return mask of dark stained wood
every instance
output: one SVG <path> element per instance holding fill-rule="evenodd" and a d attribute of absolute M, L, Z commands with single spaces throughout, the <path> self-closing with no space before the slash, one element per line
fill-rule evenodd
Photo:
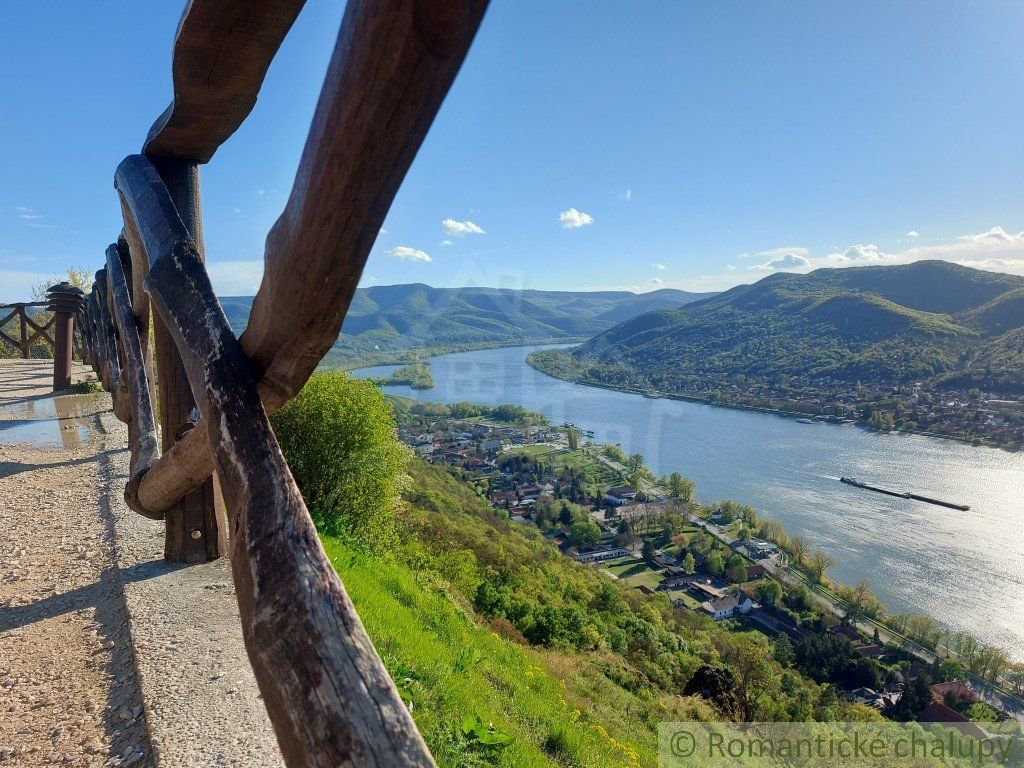
<path fill-rule="evenodd" d="M 287 765 L 292 767 L 383 766 L 433 766 L 432 760 L 327 557 L 268 422 L 249 363 L 231 329 L 212 290 L 201 258 L 153 165 L 142 156 L 130 156 L 117 168 L 116 185 L 133 216 L 151 264 L 145 284 L 155 309 L 174 336 L 198 402 L 231 516 L 231 563 L 247 651 Z"/>
<path fill-rule="evenodd" d="M 101 384 L 106 391 L 114 392 L 120 375 L 120 367 L 114 337 L 114 331 L 108 309 L 107 298 L 107 283 L 106 268 L 95 272 L 93 299 L 95 303 L 95 331 L 98 338 L 98 343 L 97 347 L 100 364 L 99 372 Z"/>
<path fill-rule="evenodd" d="M 465 57 L 485 11 L 487 0 L 356 0 L 349 2 L 288 203 L 267 238 L 263 279 L 241 342 L 246 353 L 262 373 L 263 400 L 272 410 L 295 395 L 336 340 L 367 257 L 393 199 Z"/>
<path fill-rule="evenodd" d="M 466 54 L 486 8 L 486 0 L 351 0 L 348 5 L 288 204 L 267 239 L 264 277 L 240 343 L 255 365 L 265 408 L 271 413 L 295 395 L 336 340 L 355 287 L 386 212 Z M 213 471 L 213 459 L 199 454 L 208 449 L 201 435 L 191 434 L 155 465 L 140 490 L 147 503 L 158 507 L 171 504 Z"/>
<path fill-rule="evenodd" d="M 234 133 L 253 108 L 270 63 L 303 5 L 305 0 L 189 0 L 175 38 L 172 69 L 174 92 L 173 102 L 152 127 L 143 148 L 144 154 L 184 158 L 204 163 L 209 161 L 219 146 Z"/>
<path fill-rule="evenodd" d="M 131 509 L 151 519 L 163 519 L 163 514 L 148 510 L 139 503 L 137 493 L 139 483 L 159 454 L 157 443 L 156 427 L 150 386 L 137 322 L 130 299 L 128 285 L 117 244 L 111 244 L 106 251 L 107 272 L 115 321 L 119 332 L 124 360 L 121 378 L 125 383 L 130 410 L 129 429 L 130 465 L 129 476 L 124 494 L 125 500 Z"/>
<path fill-rule="evenodd" d="M 166 511 L 165 558 L 171 561 L 197 563 L 210 561 L 227 553 L 227 528 L 222 499 L 214 477 L 207 471 L 200 486 L 191 490 Z M 161 374 L 160 407 L 163 451 L 167 451 L 183 433 L 191 429 L 197 417 L 196 404 L 183 363 L 172 336 L 160 318 L 155 317 L 154 324 L 158 368 Z M 199 167 L 195 162 L 170 158 L 150 158 L 166 187 L 181 220 L 199 250 L 200 257 L 204 259 Z"/>

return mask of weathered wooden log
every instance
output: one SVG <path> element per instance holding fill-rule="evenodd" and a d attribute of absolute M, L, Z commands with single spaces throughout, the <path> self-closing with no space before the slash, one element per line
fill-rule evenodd
<path fill-rule="evenodd" d="M 290 766 L 431 766 L 432 760 L 324 551 L 268 422 L 249 363 L 231 329 L 211 287 L 201 258 L 154 166 L 143 156 L 131 156 L 119 165 L 115 183 L 137 225 L 151 265 L 145 284 L 155 309 L 174 336 L 202 415 L 231 517 L 231 564 L 247 650 L 285 761 Z"/>
<path fill-rule="evenodd" d="M 368 255 L 391 202 L 467 52 L 487 6 L 486 0 L 349 0 L 288 204 L 267 239 L 264 277 L 240 343 L 255 365 L 264 405 L 272 413 L 299 391 L 336 338 Z M 139 496 L 150 508 L 166 508 L 208 476 L 214 467 L 204 437 L 198 429 L 158 461 L 144 480 Z"/>
<path fill-rule="evenodd" d="M 140 504 L 137 497 L 139 483 L 159 454 L 150 384 L 145 363 L 145 357 L 118 245 L 113 243 L 106 251 L 107 271 L 115 319 L 120 335 L 124 361 L 120 379 L 125 383 L 130 410 L 129 429 L 130 466 L 129 475 L 124 494 L 125 500 L 130 508 L 150 519 L 163 519 L 163 513 L 150 511 Z"/>
<path fill-rule="evenodd" d="M 274 55 L 304 4 L 304 0 L 189 0 L 176 33 L 172 65 L 174 96 L 172 103 L 151 128 L 143 150 L 145 154 L 184 158 L 204 163 L 209 161 L 218 147 L 233 134 L 255 106 L 258 93 Z"/>
<path fill-rule="evenodd" d="M 164 510 L 166 525 L 164 544 L 164 558 L 173 562 L 203 563 L 216 559 L 227 552 L 227 528 L 223 510 L 223 502 L 213 477 L 207 474 L 202 482 Z M 160 319 L 156 317 L 153 324 L 158 369 L 160 373 L 159 397 L 162 444 L 164 451 L 170 449 L 179 437 L 194 426 L 196 405 L 184 367 L 173 338 Z M 163 157 L 151 159 L 165 184 L 178 213 L 202 255 L 203 236 L 198 165 L 194 161 Z M 130 210 L 123 204 L 126 237 L 135 267 L 136 293 L 143 297 L 148 314 L 150 302 L 142 286 L 148 271 L 148 258 Z"/>
<path fill-rule="evenodd" d="M 120 374 L 120 365 L 117 353 L 113 327 L 108 307 L 107 295 L 108 291 L 106 269 L 96 271 L 94 283 L 94 292 L 96 320 L 95 330 L 99 338 L 100 366 L 100 378 L 103 388 L 110 392 L 115 391 Z"/>

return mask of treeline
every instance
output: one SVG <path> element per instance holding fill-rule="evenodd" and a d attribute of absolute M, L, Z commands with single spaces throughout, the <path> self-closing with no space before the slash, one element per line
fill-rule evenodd
<path fill-rule="evenodd" d="M 536 426 L 549 426 L 548 417 L 539 411 L 531 410 L 519 405 L 509 404 L 494 406 L 472 404 L 467 402 L 461 402 L 449 405 L 427 402 L 421 402 L 409 407 L 407 414 L 435 420 L 444 418 L 459 419 L 485 418 L 495 421 Z"/>

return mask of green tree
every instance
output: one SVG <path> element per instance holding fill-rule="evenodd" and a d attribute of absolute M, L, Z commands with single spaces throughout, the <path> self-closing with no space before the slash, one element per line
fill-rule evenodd
<path fill-rule="evenodd" d="M 811 556 L 807 564 L 807 568 L 811 576 L 816 582 L 820 583 L 824 581 L 826 575 L 827 569 L 836 564 L 835 558 L 820 551 L 815 551 Z"/>
<path fill-rule="evenodd" d="M 394 508 L 397 497 L 396 483 L 407 462 L 407 450 L 398 442 L 392 409 L 378 388 L 370 381 L 353 379 L 339 372 L 314 374 L 296 398 L 271 417 L 271 423 L 293 475 L 316 525 L 325 534 L 342 536 L 375 552 L 395 542 Z"/>
<path fill-rule="evenodd" d="M 772 579 L 765 578 L 756 587 L 755 594 L 759 603 L 767 605 L 775 605 L 782 597 L 783 591 L 780 585 Z"/>
<path fill-rule="evenodd" d="M 692 503 L 695 489 L 695 483 L 685 478 L 679 472 L 672 472 L 669 477 L 668 487 L 670 495 L 675 499 L 684 504 Z"/>
<path fill-rule="evenodd" d="M 572 451 L 576 451 L 579 449 L 580 431 L 576 428 L 570 425 L 567 429 L 567 434 L 568 448 Z"/>
<path fill-rule="evenodd" d="M 593 520 L 581 520 L 571 524 L 568 536 L 570 544 L 574 546 L 579 546 L 599 541 L 600 537 L 600 528 Z"/>
<path fill-rule="evenodd" d="M 681 566 L 684 572 L 689 574 L 694 572 L 695 568 L 695 560 L 691 552 L 687 552 L 681 563 Z"/>
<path fill-rule="evenodd" d="M 705 559 L 704 565 L 707 572 L 713 575 L 720 575 L 724 572 L 725 566 L 722 556 L 718 551 L 711 552 Z"/>

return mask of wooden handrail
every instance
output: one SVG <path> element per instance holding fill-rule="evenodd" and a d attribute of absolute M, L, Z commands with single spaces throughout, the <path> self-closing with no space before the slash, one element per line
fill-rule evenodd
<path fill-rule="evenodd" d="M 231 563 L 247 650 L 287 764 L 297 766 L 430 766 L 434 764 L 325 552 L 265 415 L 250 365 L 213 292 L 202 261 L 154 166 L 143 156 L 130 156 L 117 168 L 116 185 L 140 235 L 151 266 L 145 284 L 157 312 L 175 337 L 203 418 L 231 517 Z"/>
<path fill-rule="evenodd" d="M 151 388 L 138 326 L 131 302 L 127 281 L 122 263 L 122 254 L 117 244 L 111 244 L 106 251 L 107 272 L 114 311 L 114 317 L 120 337 L 124 362 L 121 378 L 125 383 L 130 410 L 129 431 L 129 445 L 131 453 L 129 477 L 124 494 L 126 502 L 131 509 L 151 519 L 163 519 L 163 514 L 148 510 L 137 501 L 137 490 L 141 480 L 159 454 Z"/>
<path fill-rule="evenodd" d="M 202 227 L 197 164 L 206 162 L 250 113 L 273 56 L 302 6 L 302 0 L 189 0 L 176 35 L 173 63 L 174 101 L 152 127 L 142 154 L 126 157 L 114 175 L 125 224 L 121 239 L 109 248 L 81 318 L 83 353 L 114 397 L 115 413 L 128 424 L 132 459 L 125 500 L 139 513 L 168 521 L 165 543 L 171 540 L 171 521 L 212 509 L 203 481 L 216 471 L 229 515 L 232 570 L 246 648 L 287 765 L 294 766 L 431 766 L 434 762 L 329 561 L 266 417 L 297 394 L 336 339 L 371 247 L 397 191 L 463 61 L 484 14 L 488 0 L 349 0 L 288 203 L 266 240 L 264 276 L 245 332 L 236 339 L 214 294 L 203 261 Z M 159 377 L 164 453 L 159 457 L 152 385 Z M 159 366 L 154 377 L 148 341 L 152 305 Z M 171 397 L 176 415 L 168 422 L 163 399 Z"/>
<path fill-rule="evenodd" d="M 143 149 L 146 155 L 185 158 L 204 163 L 210 160 L 218 147 L 234 133 L 252 110 L 269 65 L 303 5 L 305 0 L 189 0 L 176 35 L 172 67 L 174 94 L 172 103 L 151 128 Z"/>
<path fill-rule="evenodd" d="M 429 2 L 375 2 L 349 2 L 288 204 L 267 238 L 264 275 L 240 343 L 256 368 L 264 407 L 271 413 L 296 395 L 335 341 L 370 250 L 392 200 L 470 46 L 485 9 L 487 0 L 453 0 Z M 203 435 L 195 430 L 156 462 L 140 488 L 140 498 L 150 509 L 165 509 L 209 476 L 214 464 Z"/>

